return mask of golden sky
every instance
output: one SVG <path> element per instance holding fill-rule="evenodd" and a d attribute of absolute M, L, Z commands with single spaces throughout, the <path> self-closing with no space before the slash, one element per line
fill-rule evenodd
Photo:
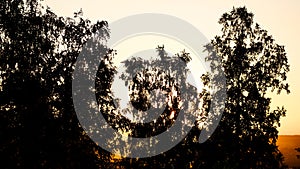
<path fill-rule="evenodd" d="M 291 70 L 288 74 L 288 80 L 291 92 L 289 95 L 283 94 L 279 96 L 272 95 L 272 106 L 284 106 L 288 111 L 286 117 L 282 118 L 279 130 L 281 135 L 300 135 L 300 112 L 298 109 L 298 99 L 300 96 L 300 89 L 297 87 L 300 86 L 300 59 L 298 47 L 300 38 L 300 1 L 296 0 L 278 1 L 264 0 L 250 0 L 246 1 L 238 0 L 213 0 L 209 1 L 189 0 L 184 1 L 180 0 L 132 0 L 109 0 L 105 1 L 99 0 L 45 0 L 45 3 L 57 14 L 63 16 L 73 16 L 73 13 L 81 8 L 83 9 L 84 17 L 91 19 L 92 21 L 101 20 L 105 20 L 110 23 L 127 16 L 144 13 L 158 13 L 171 15 L 182 19 L 197 27 L 208 39 L 212 39 L 216 35 L 220 35 L 220 25 L 218 25 L 218 20 L 223 13 L 231 10 L 233 6 L 237 7 L 246 6 L 249 11 L 254 13 L 254 21 L 258 23 L 271 34 L 277 43 L 285 46 Z"/>

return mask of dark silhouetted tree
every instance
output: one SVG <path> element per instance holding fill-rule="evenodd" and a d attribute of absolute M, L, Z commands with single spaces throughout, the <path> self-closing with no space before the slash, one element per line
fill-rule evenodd
<path fill-rule="evenodd" d="M 137 123 L 132 121 L 120 113 L 121 110 L 116 106 L 120 104 L 113 102 L 114 96 L 111 90 L 113 79 L 113 74 L 116 73 L 116 67 L 113 66 L 112 58 L 117 56 L 113 53 L 104 57 L 99 66 L 96 81 L 96 93 L 97 99 L 100 109 L 106 120 L 116 130 L 128 133 L 132 137 L 149 137 L 157 135 L 165 131 L 172 126 L 178 115 L 182 104 L 187 104 L 181 102 L 181 98 L 189 98 L 189 101 L 196 100 L 195 105 L 199 105 L 199 96 L 197 94 L 188 96 L 186 93 L 181 93 L 178 86 L 187 76 L 187 64 L 192 58 L 184 51 L 173 56 L 168 55 L 163 46 L 156 47 L 158 58 L 150 60 L 145 60 L 140 57 L 133 57 L 124 61 L 123 62 L 126 68 L 120 77 L 128 86 L 130 93 L 130 103 L 134 106 L 126 108 L 126 111 L 131 111 L 131 113 L 139 113 L 138 111 L 147 111 L 151 105 L 152 109 L 149 113 L 161 113 L 158 118 L 146 123 Z M 197 151 L 188 146 L 187 142 L 193 137 L 188 135 L 189 139 L 183 141 L 175 148 L 166 153 L 161 154 L 157 156 L 144 159 L 133 159 L 125 158 L 121 159 L 118 165 L 128 168 L 172 168 L 172 166 L 176 168 L 183 168 L 190 165 L 190 161 L 195 161 L 193 154 Z M 196 94 L 196 88 L 183 82 L 185 90 L 190 90 Z M 167 98 L 160 97 L 158 93 L 150 93 L 156 89 Z M 187 155 L 188 153 L 190 157 L 183 160 L 182 157 Z M 150 100 L 156 100 L 150 103 Z M 186 108 L 190 105 L 184 105 Z M 161 105 L 155 105 L 157 103 Z M 159 108 L 160 106 L 164 108 Z"/>
<path fill-rule="evenodd" d="M 74 68 L 74 64 L 82 46 L 92 34 L 101 29 L 103 33 L 103 40 L 108 37 L 107 23 L 102 21 L 93 24 L 88 20 L 82 18 L 82 12 L 75 13 L 74 18 L 67 18 L 59 17 L 52 12 L 48 7 L 43 7 L 39 1 L 35 0 L 16 0 L 14 1 L 2 1 L 0 5 L 0 125 L 0 161 L 1 168 L 99 168 L 99 165 L 108 169 L 110 154 L 101 149 L 85 134 L 78 121 L 73 107 L 72 98 L 72 73 Z"/>
<path fill-rule="evenodd" d="M 223 14 L 219 21 L 222 26 L 222 34 L 216 37 L 205 47 L 209 53 L 207 60 L 212 62 L 212 69 L 218 69 L 215 66 L 216 61 L 220 62 L 223 70 L 227 79 L 227 83 L 226 87 L 227 93 L 227 97 L 226 104 L 222 119 L 216 131 L 211 138 L 205 145 L 203 158 L 205 158 L 202 168 L 284 168 L 283 157 L 276 144 L 278 137 L 278 131 L 277 129 L 280 125 L 280 118 L 285 115 L 286 111 L 284 107 L 273 110 L 270 109 L 271 98 L 267 97 L 267 92 L 277 92 L 278 95 L 283 90 L 289 93 L 288 85 L 286 82 L 287 74 L 289 67 L 284 46 L 276 44 L 274 39 L 263 29 L 257 24 L 253 22 L 253 14 L 248 12 L 244 6 L 240 8 L 235 8 L 230 12 Z M 217 73 L 210 78 L 219 78 Z"/>

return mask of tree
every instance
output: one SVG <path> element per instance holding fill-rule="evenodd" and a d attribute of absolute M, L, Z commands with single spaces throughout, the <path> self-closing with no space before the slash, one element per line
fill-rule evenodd
<path fill-rule="evenodd" d="M 227 96 L 225 108 L 222 119 L 217 130 L 207 144 L 207 148 L 204 152 L 206 161 L 203 166 L 209 168 L 284 168 L 283 158 L 276 144 L 278 133 L 277 127 L 280 127 L 280 118 L 285 115 L 286 111 L 284 107 L 273 110 L 270 109 L 271 98 L 267 96 L 267 92 L 277 92 L 279 95 L 283 89 L 289 94 L 289 87 L 286 80 L 289 67 L 284 46 L 276 44 L 274 39 L 263 29 L 256 23 L 253 22 L 253 14 L 248 12 L 245 7 L 235 8 L 230 12 L 223 14 L 219 21 L 222 26 L 222 34 L 214 38 L 206 47 L 209 54 L 206 60 L 211 61 L 212 70 L 218 70 L 214 63 L 219 62 L 227 80 L 226 84 Z M 216 79 L 220 76 L 216 74 L 211 77 Z"/>
<path fill-rule="evenodd" d="M 111 89 L 113 79 L 113 75 L 116 71 L 116 67 L 113 66 L 112 57 L 117 57 L 114 52 L 101 60 L 97 74 L 96 83 L 96 96 L 101 112 L 108 123 L 116 130 L 123 133 L 128 133 L 128 136 L 141 138 L 154 136 L 162 133 L 172 126 L 177 118 L 182 103 L 187 108 L 194 110 L 197 106 L 186 105 L 186 101 L 181 102 L 181 98 L 189 98 L 188 101 L 197 105 L 199 104 L 199 97 L 197 94 L 193 95 L 189 95 L 186 93 L 197 93 L 196 88 L 185 83 L 187 75 L 187 64 L 191 59 L 188 53 L 184 51 L 173 56 L 169 56 L 162 45 L 156 48 L 158 57 L 150 60 L 144 60 L 140 57 L 133 57 L 123 61 L 126 71 L 122 73 L 120 77 L 127 85 L 130 94 L 130 101 L 133 106 L 124 109 L 133 114 L 139 111 L 147 111 L 151 105 L 152 110 L 147 113 L 161 113 L 157 118 L 145 123 L 140 123 L 132 121 L 122 114 L 118 106 L 119 102 L 114 102 L 114 95 Z M 144 159 L 139 159 L 125 158 L 119 159 L 118 165 L 130 168 L 172 168 L 170 167 L 182 168 L 190 165 L 190 161 L 194 160 L 193 154 L 198 150 L 194 150 L 188 142 L 192 142 L 194 135 L 188 135 L 188 139 L 184 140 L 178 145 L 168 152 Z M 188 155 L 190 158 L 183 160 L 181 157 Z M 178 85 L 183 85 L 179 90 Z M 155 89 L 159 90 L 150 94 Z M 159 96 L 163 94 L 166 98 Z M 193 130 L 198 131 L 194 126 Z M 150 99 L 152 101 L 149 106 Z M 182 153 L 187 150 L 187 153 Z"/>
<path fill-rule="evenodd" d="M 76 60 L 82 46 L 91 35 L 97 31 L 102 30 L 104 39 L 108 37 L 107 23 L 103 21 L 93 24 L 88 20 L 83 19 L 82 12 L 75 13 L 74 18 L 68 18 L 58 17 L 47 7 L 42 6 L 38 0 L 16 0 L 14 1 L 2 1 L 0 7 L 0 83 L 0 140 L 1 168 L 99 168 L 100 164 L 104 167 L 109 165 L 109 160 L 110 154 L 100 148 L 85 134 L 78 121 L 73 107 L 71 86 L 72 80 L 72 74 Z"/>

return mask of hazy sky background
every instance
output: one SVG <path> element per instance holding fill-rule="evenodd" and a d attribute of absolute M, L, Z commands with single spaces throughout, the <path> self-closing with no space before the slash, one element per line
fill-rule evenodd
<path fill-rule="evenodd" d="M 218 1 L 214 0 L 210 1 L 188 0 L 184 1 L 180 0 L 166 0 L 162 1 L 154 0 L 147 0 L 142 1 L 138 0 L 128 0 L 124 1 L 118 0 L 103 1 L 99 0 L 45 0 L 45 3 L 57 14 L 61 16 L 73 16 L 73 13 L 81 8 L 83 9 L 84 17 L 88 18 L 93 21 L 100 20 L 105 20 L 109 23 L 130 15 L 145 13 L 158 13 L 171 15 L 182 19 L 197 27 L 208 39 L 212 39 L 216 35 L 220 35 L 221 33 L 218 21 L 222 14 L 230 11 L 234 7 L 246 6 L 249 11 L 254 13 L 254 21 L 260 24 L 262 28 L 267 30 L 273 37 L 278 44 L 285 46 L 291 70 L 288 74 L 288 80 L 291 92 L 289 95 L 283 94 L 279 96 L 273 96 L 272 102 L 272 106 L 280 106 L 284 105 L 288 111 L 286 117 L 282 118 L 279 130 L 281 135 L 292 135 L 296 134 L 300 135 L 300 114 L 298 100 L 300 97 L 300 89 L 297 87 L 300 86 L 300 59 L 298 47 L 300 38 L 300 1 L 296 0 L 278 1 L 269 1 L 254 0 L 248 1 L 234 0 Z"/>

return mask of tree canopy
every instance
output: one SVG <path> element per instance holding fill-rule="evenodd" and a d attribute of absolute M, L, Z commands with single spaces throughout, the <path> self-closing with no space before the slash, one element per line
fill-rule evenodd
<path fill-rule="evenodd" d="M 253 21 L 253 14 L 248 12 L 245 7 L 241 8 L 235 8 L 230 12 L 223 14 L 219 22 L 222 26 L 221 35 L 214 38 L 206 47 L 208 55 L 207 60 L 211 62 L 211 67 L 216 73 L 201 76 L 204 85 L 209 86 L 211 81 L 217 81 L 220 76 L 217 70 L 222 69 L 227 79 L 226 84 L 227 96 L 224 113 L 218 128 L 207 142 L 199 144 L 197 138 L 205 128 L 199 128 L 197 122 L 186 137 L 177 146 L 166 152 L 150 158 L 126 158 L 114 160 L 112 154 L 102 149 L 88 137 L 77 119 L 72 100 L 72 76 L 76 60 L 84 44 L 97 32 L 102 32 L 99 41 L 109 39 L 109 29 L 106 21 L 99 21 L 95 23 L 83 18 L 82 11 L 76 12 L 72 18 L 59 17 L 48 8 L 43 6 L 36 0 L 1 1 L 0 8 L 0 140 L 1 168 L 152 168 L 280 168 L 284 168 L 283 158 L 276 144 L 281 117 L 285 115 L 286 111 L 283 106 L 274 110 L 270 109 L 271 98 L 267 97 L 267 92 L 275 92 L 279 94 L 282 90 L 290 92 L 286 80 L 289 67 L 284 46 L 276 44 L 274 39 L 268 33 Z M 150 69 L 138 72 L 124 72 L 122 77 L 131 87 L 131 103 L 137 110 L 147 110 L 151 105 L 149 93 L 156 88 L 165 92 L 170 99 L 162 114 L 156 122 L 141 124 L 132 123 L 124 117 L 109 113 L 104 107 L 99 106 L 107 120 L 115 128 L 134 129 L 133 137 L 147 137 L 161 133 L 172 125 L 180 107 L 180 97 L 190 97 L 180 93 L 179 86 L 172 82 L 172 76 L 176 76 L 176 71 L 185 72 L 185 64 L 191 61 L 189 54 L 184 51 L 175 56 L 184 62 L 170 62 L 169 66 L 178 64 L 174 72 L 163 72 L 156 69 Z M 106 105 L 115 106 L 111 98 L 110 89 L 115 68 L 110 66 L 114 51 L 109 49 L 107 54 L 99 66 L 97 77 L 102 77 L 101 81 L 96 81 L 96 94 L 99 105 Z M 212 100 L 208 91 L 204 90 L 198 95 L 189 98 L 194 100 L 201 99 L 205 100 L 202 110 L 205 115 L 209 114 L 208 110 Z M 154 63 L 133 59 L 124 64 L 128 67 L 134 67 L 140 64 L 150 65 Z M 163 47 L 158 46 L 157 50 L 158 56 L 162 59 L 169 59 Z M 151 81 L 152 77 L 162 77 Z M 186 86 L 190 90 L 195 90 L 191 87 Z M 175 97 L 172 93 L 179 93 Z M 110 96 L 107 102 L 106 96 Z"/>
<path fill-rule="evenodd" d="M 267 97 L 267 92 L 271 92 L 275 91 L 278 95 L 283 90 L 289 93 L 289 87 L 286 81 L 289 68 L 286 53 L 283 46 L 276 44 L 272 36 L 253 21 L 253 14 L 248 12 L 246 8 L 235 8 L 230 12 L 223 14 L 219 21 L 222 26 L 222 34 L 215 37 L 207 47 L 207 51 L 212 55 L 206 58 L 212 62 L 212 68 L 215 69 L 213 63 L 219 58 L 227 80 L 227 97 L 225 109 L 222 120 L 218 129 L 209 143 L 218 147 L 214 147 L 221 153 L 213 154 L 211 162 L 216 164 L 217 168 L 221 166 L 227 166 L 230 168 L 279 168 L 284 167 L 282 160 L 282 155 L 279 151 L 276 142 L 278 138 L 278 131 L 277 129 L 280 125 L 280 117 L 285 116 L 286 110 L 282 107 L 278 107 L 274 111 L 270 109 L 271 98 Z M 213 78 L 218 78 L 218 75 L 214 75 Z"/>
<path fill-rule="evenodd" d="M 105 166 L 104 160 L 109 164 L 109 154 L 103 151 L 99 154 L 100 148 L 85 135 L 78 122 L 72 103 L 72 98 L 71 87 L 73 67 L 81 47 L 92 34 L 101 29 L 107 30 L 107 24 L 104 20 L 93 24 L 88 20 L 83 19 L 80 12 L 75 14 L 74 18 L 67 18 L 59 17 L 53 13 L 50 9 L 42 6 L 39 1 L 31 0 L 25 1 L 18 0 L 14 1 L 2 1 L 0 7 L 0 31 L 1 35 L 0 62 L 0 73 L 1 79 L 0 98 L 0 138 L 1 168 L 99 168 L 99 165 Z M 108 37 L 108 31 L 103 35 L 103 36 Z"/>

